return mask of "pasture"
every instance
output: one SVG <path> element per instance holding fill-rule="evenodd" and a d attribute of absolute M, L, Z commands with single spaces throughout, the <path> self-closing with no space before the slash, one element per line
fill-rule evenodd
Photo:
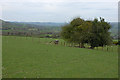
<path fill-rule="evenodd" d="M 2 70 L 3 71 L 2 74 L 3 78 L 117 78 L 118 76 L 118 55 L 117 51 L 114 51 L 115 49 L 117 50 L 117 47 L 113 47 L 116 48 L 112 51 L 95 50 L 87 49 L 82 48 L 68 47 L 61 45 L 56 45 L 48 43 L 49 42 L 54 40 L 55 39 L 39 38 L 23 37 L 3 36 L 2 48 L 2 57 L 3 61 Z"/>

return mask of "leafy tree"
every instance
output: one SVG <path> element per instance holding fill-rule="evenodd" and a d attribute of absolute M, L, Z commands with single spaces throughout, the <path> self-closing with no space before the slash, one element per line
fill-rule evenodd
<path fill-rule="evenodd" d="M 90 44 L 92 49 L 95 47 L 102 46 L 110 44 L 111 40 L 110 34 L 109 31 L 110 27 L 111 27 L 109 23 L 105 22 L 103 18 L 102 19 L 101 17 L 99 22 L 98 19 L 94 19 L 93 21 L 86 21 L 80 18 L 75 18 L 77 19 L 73 19 L 70 23 L 70 24 L 63 26 L 62 29 L 61 35 L 63 39 L 67 41 L 67 42 L 78 43 L 80 47 L 84 47 L 84 43 L 88 43 Z"/>
<path fill-rule="evenodd" d="M 62 28 L 61 37 L 62 35 L 63 39 L 69 42 L 78 43 L 79 45 L 79 47 L 84 47 L 84 43 L 86 43 L 88 39 L 87 38 L 89 37 L 86 37 L 89 32 L 89 28 L 90 30 L 89 25 L 90 27 L 91 23 L 90 21 L 86 21 L 86 23 L 83 19 L 79 18 L 75 18 L 77 19 L 73 19 L 70 23 L 71 24 L 66 25 L 63 27 Z"/>
<path fill-rule="evenodd" d="M 94 19 L 94 21 L 92 21 L 92 25 L 91 34 L 89 38 L 89 42 L 91 46 L 91 48 L 92 48 L 100 46 L 109 45 L 112 41 L 110 36 L 110 32 L 108 31 L 110 28 L 111 27 L 109 23 L 105 22 L 103 18 L 100 17 L 100 21 L 97 20 L 99 19 Z"/>
<path fill-rule="evenodd" d="M 79 26 L 83 24 L 84 20 L 80 18 L 76 18 L 74 19 L 69 23 L 74 27 Z"/>

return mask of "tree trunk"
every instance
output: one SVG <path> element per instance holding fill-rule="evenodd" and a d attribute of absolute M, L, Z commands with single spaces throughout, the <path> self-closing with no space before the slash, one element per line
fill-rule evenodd
<path fill-rule="evenodd" d="M 81 43 L 79 43 L 79 48 L 81 48 Z"/>
<path fill-rule="evenodd" d="M 94 49 L 94 46 L 91 46 L 90 49 Z"/>
<path fill-rule="evenodd" d="M 81 44 L 81 48 L 85 48 L 84 44 L 82 42 Z"/>
<path fill-rule="evenodd" d="M 79 47 L 81 48 L 85 48 L 84 44 L 83 43 L 79 43 Z"/>

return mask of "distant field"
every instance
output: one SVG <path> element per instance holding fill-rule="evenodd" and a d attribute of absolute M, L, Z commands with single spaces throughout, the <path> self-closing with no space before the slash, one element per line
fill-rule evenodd
<path fill-rule="evenodd" d="M 3 78 L 117 78 L 118 76 L 118 56 L 117 51 L 111 51 L 94 50 L 81 48 L 67 47 L 66 47 L 62 45 L 54 45 L 48 42 L 50 42 L 54 40 L 54 39 L 41 38 L 21 37 L 3 36 L 2 48 L 3 50 L 2 57 L 3 55 L 3 69 L 2 67 L 3 74 Z M 116 49 L 117 50 L 117 47 L 113 47 Z M 62 41 L 63 43 L 63 40 L 59 40 Z"/>

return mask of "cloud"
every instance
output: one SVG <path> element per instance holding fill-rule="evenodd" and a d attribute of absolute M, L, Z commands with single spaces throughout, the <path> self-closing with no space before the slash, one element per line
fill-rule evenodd
<path fill-rule="evenodd" d="M 0 2 L 45 2 L 49 3 L 54 2 L 76 2 L 74 1 L 79 2 L 118 2 L 120 0 L 1 0 Z"/>
<path fill-rule="evenodd" d="M 103 17 L 108 21 L 117 21 L 117 2 L 101 2 L 102 1 L 104 0 L 97 0 L 94 2 L 90 2 L 87 0 L 80 2 L 82 0 L 28 0 L 30 1 L 26 0 L 22 1 L 23 0 L 0 0 L 3 2 L 1 3 L 3 11 L 3 17 L 1 17 L 5 20 L 18 21 L 38 21 L 55 22 L 67 22 L 71 20 L 73 18 L 77 16 L 79 16 L 85 19 L 93 19 L 94 17 L 98 17 L 102 16 Z M 85 1 L 86 1 L 87 2 L 83 2 Z M 112 0 L 108 0 L 110 1 Z M 118 0 L 114 0 L 116 1 Z M 97 1 L 101 1 L 99 2 Z"/>

